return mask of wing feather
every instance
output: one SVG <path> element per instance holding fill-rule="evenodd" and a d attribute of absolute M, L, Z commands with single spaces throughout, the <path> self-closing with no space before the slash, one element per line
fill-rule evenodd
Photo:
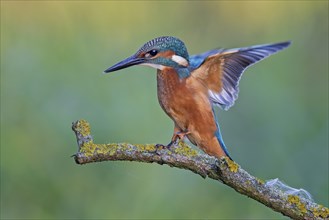
<path fill-rule="evenodd" d="M 209 98 L 213 104 L 218 105 L 225 110 L 228 110 L 234 103 L 238 96 L 239 88 L 239 81 L 244 71 L 250 66 L 283 49 L 289 46 L 291 42 L 282 42 L 282 43 L 259 45 L 250 47 L 224 50 L 225 49 L 213 50 L 202 54 L 191 56 L 190 59 L 191 66 L 194 70 L 192 72 L 192 76 L 202 79 L 204 83 L 209 89 Z"/>

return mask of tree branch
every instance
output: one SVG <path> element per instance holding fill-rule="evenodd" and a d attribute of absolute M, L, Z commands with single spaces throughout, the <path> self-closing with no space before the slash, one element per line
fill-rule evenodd
<path fill-rule="evenodd" d="M 321 205 L 315 203 L 310 199 L 295 193 L 288 193 L 278 187 L 263 181 L 251 175 L 244 170 L 236 163 L 224 156 L 220 159 L 198 152 L 182 142 L 180 142 L 169 149 L 159 149 L 153 144 L 130 144 L 126 143 L 110 144 L 95 144 L 90 133 L 90 127 L 88 122 L 84 120 L 79 120 L 71 124 L 76 136 L 79 148 L 78 153 L 73 155 L 77 164 L 85 164 L 94 162 L 109 161 L 132 161 L 163 164 L 178 168 L 189 170 L 205 178 L 208 177 L 221 182 L 231 187 L 236 191 L 249 197 L 267 206 L 275 211 L 280 213 L 293 219 L 329 219 L 329 209 Z M 272 184 L 274 182 L 278 180 L 272 180 Z M 294 189 L 285 185 L 283 186 Z"/>

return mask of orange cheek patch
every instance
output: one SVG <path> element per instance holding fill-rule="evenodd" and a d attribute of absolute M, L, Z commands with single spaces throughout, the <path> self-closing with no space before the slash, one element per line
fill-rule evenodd
<path fill-rule="evenodd" d="M 168 51 L 160 52 L 154 57 L 161 57 L 170 58 L 175 54 L 174 51 L 170 50 L 166 50 Z"/>
<path fill-rule="evenodd" d="M 138 58 L 144 58 L 146 53 L 144 52 L 140 54 L 139 53 Z"/>

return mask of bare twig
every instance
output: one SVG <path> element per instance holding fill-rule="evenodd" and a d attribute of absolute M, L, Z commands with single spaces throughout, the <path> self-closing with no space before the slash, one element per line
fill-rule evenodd
<path fill-rule="evenodd" d="M 329 219 L 329 209 L 321 205 L 315 203 L 311 200 L 295 194 L 289 194 L 277 188 L 265 183 L 261 180 L 251 175 L 244 170 L 236 163 L 225 157 L 218 160 L 214 157 L 198 152 L 181 142 L 173 146 L 169 149 L 164 148 L 160 149 L 153 144 L 135 145 L 126 143 L 110 144 L 95 144 L 90 133 L 90 127 L 88 122 L 84 120 L 80 120 L 72 123 L 72 128 L 76 135 L 79 148 L 79 151 L 74 156 L 76 163 L 81 164 L 85 164 L 93 162 L 110 161 L 116 161 L 120 160 L 127 161 L 132 161 L 163 164 L 192 171 L 204 178 L 208 177 L 221 182 L 231 187 L 238 192 L 247 196 L 269 207 L 275 211 L 280 213 L 293 219 Z"/>

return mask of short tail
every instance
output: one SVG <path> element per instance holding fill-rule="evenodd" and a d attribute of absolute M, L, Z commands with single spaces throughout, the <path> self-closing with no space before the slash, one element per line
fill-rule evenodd
<path fill-rule="evenodd" d="M 217 119 L 214 109 L 213 110 L 212 108 L 213 112 L 216 122 L 217 129 L 215 133 L 217 139 L 219 143 L 226 155 L 228 157 L 233 161 L 233 160 L 228 151 L 221 135 L 220 129 Z"/>
<path fill-rule="evenodd" d="M 221 135 L 219 126 L 217 122 L 216 121 L 217 126 L 217 130 L 215 134 L 219 143 L 226 155 L 228 157 L 233 161 L 232 157 L 230 155 L 226 147 L 226 145 L 225 145 Z"/>

